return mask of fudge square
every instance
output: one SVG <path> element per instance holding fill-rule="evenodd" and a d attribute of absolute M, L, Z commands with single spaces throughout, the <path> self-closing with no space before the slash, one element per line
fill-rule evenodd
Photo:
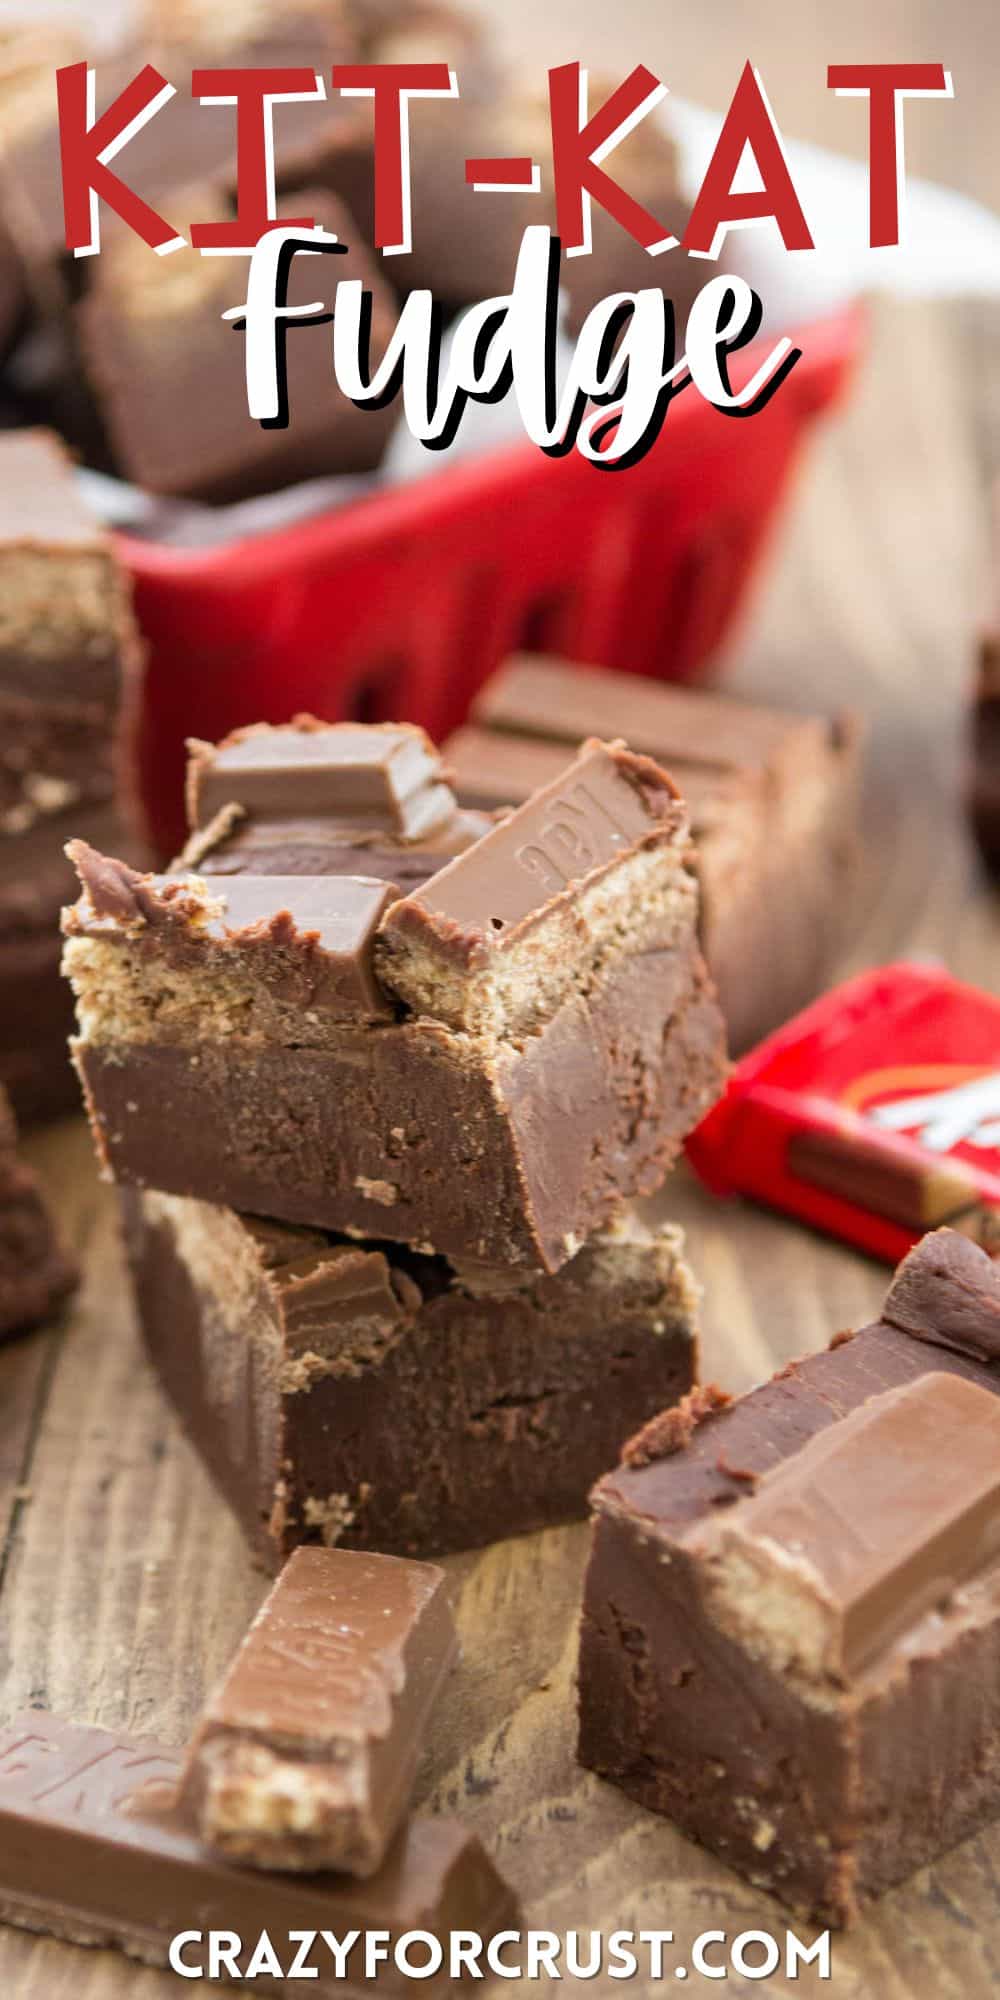
<path fill-rule="evenodd" d="M 782 1372 L 738 1402 L 700 1392 L 641 1431 L 594 1492 L 595 1532 L 585 1591 L 580 1660 L 580 1756 L 583 1763 L 665 1814 L 756 1883 L 832 1925 L 849 1923 L 862 1903 L 992 1820 L 1000 1808 L 1000 1267 L 964 1236 L 945 1229 L 924 1237 L 896 1271 L 880 1320 Z"/>
<path fill-rule="evenodd" d="M 38 428 L 0 435 L 0 582 L 3 609 L 0 618 L 0 839 L 22 833 L 67 812 L 110 802 L 119 776 L 119 718 L 138 667 L 139 645 L 125 578 L 111 543 L 79 496 L 70 458 L 55 436 Z"/>
<path fill-rule="evenodd" d="M 459 795 L 469 806 L 511 806 L 551 779 L 568 750 L 586 736 L 623 733 L 635 749 L 653 757 L 672 774 L 689 806 L 701 883 L 700 940 L 716 985 L 734 1053 L 753 1045 L 822 990 L 845 932 L 857 840 L 860 733 L 855 717 L 794 714 L 711 691 L 685 689 L 634 676 L 523 654 L 512 659 L 480 690 L 470 721 L 443 746 Z"/>
<path fill-rule="evenodd" d="M 696 939 L 697 890 L 684 807 L 667 775 L 620 744 L 589 743 L 558 779 L 484 834 L 401 896 L 393 865 L 432 840 L 457 840 L 454 800 L 421 731 L 306 725 L 257 734 L 214 784 L 200 746 L 196 794 L 224 827 L 246 807 L 271 863 L 267 874 L 143 876 L 77 843 L 72 848 L 84 892 L 66 916 L 65 967 L 76 992 L 80 1033 L 73 1046 L 103 1164 L 115 1179 L 294 1223 L 399 1242 L 484 1265 L 556 1271 L 624 1201 L 655 1190 L 725 1077 L 722 1021 Z M 328 797 L 331 873 L 303 874 L 281 864 L 283 832 L 295 849 L 296 815 Z M 372 843 L 375 777 L 382 788 L 382 871 Z M 418 736 L 421 759 L 387 756 L 387 743 Z"/>
<path fill-rule="evenodd" d="M 361 1243 L 253 1219 L 196 1201 L 130 1189 L 123 1192 L 126 1239 L 142 1333 L 151 1360 L 185 1428 L 266 1568 L 276 1568 L 295 1545 L 309 1541 L 402 1555 L 439 1555 L 581 1516 L 589 1486 L 629 1430 L 688 1389 L 696 1374 L 698 1289 L 684 1260 L 681 1232 L 667 1225 L 653 1231 L 628 1212 L 590 1241 L 556 1276 L 475 1273 L 391 1244 Z"/>
<path fill-rule="evenodd" d="M 84 371 L 119 474 L 155 493 L 221 503 L 264 493 L 314 477 L 368 471 L 378 464 L 396 420 L 395 408 L 358 408 L 339 390 L 334 376 L 329 316 L 338 283 L 358 280 L 370 295 L 372 365 L 386 350 L 395 319 L 391 295 L 344 208 L 329 194 L 306 189 L 296 197 L 293 215 L 310 218 L 347 248 L 341 252 L 295 254 L 287 278 L 287 304 L 300 310 L 321 303 L 324 312 L 292 325 L 287 347 L 287 422 L 260 424 L 248 414 L 243 333 L 223 316 L 246 299 L 246 258 L 204 255 L 190 247 L 162 259 L 125 226 L 111 227 L 74 317 Z M 170 214 L 206 223 L 231 220 L 231 206 L 221 186 L 172 190 Z"/>

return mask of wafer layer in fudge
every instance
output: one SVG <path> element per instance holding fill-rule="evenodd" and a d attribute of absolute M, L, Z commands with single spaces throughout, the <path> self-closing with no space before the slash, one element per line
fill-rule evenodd
<path fill-rule="evenodd" d="M 638 678 L 526 655 L 513 660 L 486 685 L 474 706 L 472 720 L 444 746 L 459 796 L 468 804 L 487 808 L 514 804 L 551 779 L 568 749 L 586 735 L 618 732 L 671 771 L 690 808 L 702 888 L 701 937 L 735 1052 L 744 1050 L 796 1011 L 821 989 L 842 940 L 857 833 L 858 728 L 853 718 L 821 719 L 763 707 L 712 692 L 696 692 Z"/>
<path fill-rule="evenodd" d="M 632 1214 L 603 1231 L 554 1277 L 475 1271 L 387 1243 L 363 1243 L 264 1222 L 192 1200 L 128 1189 L 123 1195 L 127 1242 L 142 1332 L 149 1355 L 186 1429 L 261 1559 L 272 1568 L 297 1544 L 312 1541 L 410 1555 L 438 1555 L 579 1516 L 589 1485 L 625 1433 L 691 1386 L 697 1367 L 697 1294 L 676 1228 L 648 1229 Z"/>
<path fill-rule="evenodd" d="M 300 1874 L 328 1868 L 367 1878 L 379 1869 L 407 1809 L 431 1712 L 459 1653 L 441 1569 L 391 1556 L 302 1547 L 293 1552 L 199 1719 L 186 1759 L 180 1801 L 193 1815 L 204 1843 L 229 1861 Z"/>
<path fill-rule="evenodd" d="M 79 1276 L 74 1262 L 61 1246 L 38 1175 L 18 1157 L 16 1126 L 6 1094 L 0 1085 L 0 1339 L 28 1329 L 46 1319 L 75 1288 Z"/>
<path fill-rule="evenodd" d="M 65 967 L 76 991 L 80 1032 L 74 1048 L 103 1162 L 115 1178 L 290 1221 L 399 1241 L 464 1260 L 556 1271 L 623 1201 L 656 1188 L 724 1077 L 721 1019 L 696 941 L 697 891 L 683 808 L 669 779 L 647 759 L 594 742 L 549 787 L 400 896 L 387 855 L 414 856 L 431 838 L 426 802 L 409 795 L 410 838 L 387 822 L 381 840 L 384 874 L 367 873 L 375 848 L 347 849 L 354 874 L 144 877 L 79 845 L 73 849 L 84 893 L 66 917 Z M 333 865 L 343 867 L 345 822 L 370 835 L 370 808 L 355 802 L 366 763 L 392 787 L 407 782 L 386 766 L 387 731 L 332 730 L 328 752 Z M 287 754 L 308 747 L 313 784 L 324 732 L 273 731 L 274 754 L 290 805 L 309 796 Z M 467 840 L 470 830 L 447 799 L 438 838 Z M 257 735 L 247 798 L 260 800 L 260 753 L 272 739 Z M 446 788 L 432 763 L 423 789 L 437 802 Z M 281 819 L 268 804 L 272 864 Z"/>
<path fill-rule="evenodd" d="M 595 1530 L 586 1587 L 580 1661 L 581 1759 L 646 1805 L 664 1812 L 752 1880 L 831 1924 L 850 1922 L 863 1902 L 995 1818 L 1000 1806 L 1000 1266 L 963 1236 L 944 1229 L 924 1238 L 899 1267 L 879 1321 L 794 1365 L 737 1402 L 699 1391 L 639 1433 L 594 1492 Z"/>

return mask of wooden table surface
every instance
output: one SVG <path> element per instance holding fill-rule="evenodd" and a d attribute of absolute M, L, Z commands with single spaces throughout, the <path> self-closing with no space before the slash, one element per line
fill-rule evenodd
<path fill-rule="evenodd" d="M 862 875 L 845 972 L 900 952 L 939 953 L 960 976 L 998 986 L 1000 905 L 977 873 L 958 807 L 961 704 L 985 582 L 985 381 L 969 373 L 984 327 L 954 309 L 882 307 L 874 315 L 871 352 L 850 405 L 815 442 L 727 669 L 733 685 L 803 706 L 856 701 L 874 728 Z M 49 1178 L 87 1270 L 83 1292 L 63 1327 L 8 1346 L 0 1356 L 0 1647 L 3 1718 L 30 1703 L 79 1719 L 182 1743 L 205 1691 L 231 1654 L 266 1586 L 141 1359 L 122 1275 L 111 1198 L 96 1180 L 82 1122 L 35 1135 L 27 1149 Z M 437 1719 L 421 1790 L 424 1802 L 463 1814 L 519 1889 L 532 1925 L 674 1930 L 678 1965 L 701 1930 L 784 1929 L 784 1912 L 660 1821 L 575 1766 L 573 1687 L 576 1623 L 588 1532 L 583 1525 L 495 1546 L 450 1562 L 465 1659 Z M 887 1283 L 885 1270 L 776 1216 L 713 1202 L 678 1174 L 660 1202 L 688 1227 L 691 1260 L 704 1285 L 705 1372 L 738 1389 L 874 1311 Z M 855 1934 L 834 1940 L 831 1984 L 771 1978 L 772 1993 L 834 1992 L 838 2000 L 976 2000 L 1000 1987 L 1000 1826 L 888 1896 Z M 121 1960 L 0 1929 L 0 1993 L 4 2000 L 153 2000 L 182 1982 Z M 586 1986 L 589 1994 L 653 1991 L 639 1980 Z M 759 1994 L 765 1987 L 732 1976 L 723 1990 Z"/>

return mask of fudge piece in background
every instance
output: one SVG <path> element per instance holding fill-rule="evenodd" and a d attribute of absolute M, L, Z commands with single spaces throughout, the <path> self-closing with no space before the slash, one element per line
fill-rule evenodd
<path fill-rule="evenodd" d="M 982 641 L 971 719 L 967 801 L 971 825 L 985 865 L 994 877 L 1000 880 L 1000 633 L 990 633 Z"/>
<path fill-rule="evenodd" d="M 618 731 L 671 772 L 690 809 L 702 890 L 701 940 L 718 992 L 734 1053 L 746 1049 L 804 1005 L 824 984 L 842 942 L 857 844 L 860 731 L 852 715 L 826 719 L 767 708 L 712 692 L 696 692 L 641 678 L 524 655 L 511 661 L 479 692 L 470 722 L 444 745 L 457 791 L 465 803 L 484 808 L 516 803 L 553 776 L 567 748 L 587 735 Z"/>
<path fill-rule="evenodd" d="M 401 898 L 386 879 L 332 876 L 145 877 L 79 844 L 73 849 L 84 892 L 66 916 L 65 968 L 77 994 L 80 1034 L 74 1046 L 103 1163 L 115 1177 L 291 1221 L 393 1239 L 476 1262 L 555 1270 L 628 1198 L 654 1192 L 725 1077 L 722 1021 L 696 941 L 697 891 L 685 812 L 669 779 L 649 760 L 594 742 L 547 788 Z M 349 819 L 352 770 L 330 765 L 330 819 Z M 371 758 L 383 756 L 384 732 L 359 732 Z"/>
<path fill-rule="evenodd" d="M 125 576 L 108 535 L 98 527 L 80 498 L 71 462 L 56 437 L 38 429 L 0 435 L 0 1022 L 0 1075 L 23 1122 L 77 1108 L 78 1094 L 67 1054 L 73 1014 L 60 975 L 59 911 L 72 891 L 73 877 L 63 849 L 70 832 L 141 856 L 131 830 L 132 787 L 129 741 L 137 701 L 141 652 Z"/>
<path fill-rule="evenodd" d="M 222 1680 L 205 1705 L 189 1746 L 180 1794 L 208 1848 L 237 1863 L 304 1874 L 328 1868 L 367 1878 L 378 1870 L 406 1813 L 431 1712 L 459 1654 L 441 1569 L 385 1555 L 301 1547 L 290 1556 Z"/>
<path fill-rule="evenodd" d="M 0 840 L 22 833 L 40 822 L 113 800 L 122 778 L 119 719 L 131 700 L 141 652 L 126 579 L 109 535 L 98 525 L 80 495 L 69 456 L 52 433 L 33 429 L 0 435 Z"/>
<path fill-rule="evenodd" d="M 77 1286 L 78 1274 L 75 1264 L 60 1245 L 38 1176 L 18 1156 L 16 1126 L 8 1098 L 0 1086 L 0 1338 L 5 1338 L 33 1327 L 48 1317 Z"/>
<path fill-rule="evenodd" d="M 192 1200 L 128 1189 L 123 1196 L 126 1236 L 143 1336 L 154 1366 L 190 1436 L 259 1556 L 273 1569 L 296 1543 L 318 1541 L 405 1554 L 442 1554 L 580 1516 L 588 1487 L 624 1435 L 666 1400 L 684 1394 L 696 1375 L 698 1293 L 676 1228 L 648 1229 L 630 1213 L 596 1237 L 553 1278 L 467 1271 L 442 1259 L 267 1223 Z"/>
<path fill-rule="evenodd" d="M 75 315 L 83 361 L 115 463 L 122 475 L 152 492 L 224 503 L 312 477 L 369 470 L 377 464 L 396 419 L 395 409 L 357 409 L 339 390 L 334 376 L 329 312 L 315 322 L 290 325 L 287 338 L 288 426 L 263 426 L 248 414 L 244 366 L 244 334 L 221 315 L 245 300 L 246 258 L 202 255 L 189 247 L 160 259 L 132 232 L 112 230 Z M 390 294 L 356 235 L 355 227 L 343 207 L 323 191 L 304 190 L 295 209 L 350 246 L 345 254 L 295 255 L 289 276 L 288 304 L 333 303 L 337 283 L 360 278 L 372 295 L 372 355 L 381 358 L 396 319 Z M 224 217 L 231 211 L 218 188 L 180 190 L 171 196 L 180 225 Z"/>
<path fill-rule="evenodd" d="M 905 1878 L 1000 1813 L 1000 1374 L 1000 1267 L 966 1238 L 945 1229 L 923 1239 L 896 1272 L 880 1321 L 781 1371 L 767 1384 L 721 1408 L 705 1393 L 658 1419 L 627 1446 L 620 1467 L 596 1486 L 594 1540 L 586 1584 L 579 1673 L 582 1762 L 649 1807 L 667 1814 L 755 1883 L 833 1925 L 852 1921 L 866 1898 Z"/>

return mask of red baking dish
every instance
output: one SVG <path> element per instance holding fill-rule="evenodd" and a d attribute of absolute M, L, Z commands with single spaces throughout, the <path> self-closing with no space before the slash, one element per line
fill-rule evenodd
<path fill-rule="evenodd" d="M 165 855 L 183 839 L 182 780 L 186 736 L 214 739 L 246 721 L 281 721 L 304 709 L 328 719 L 407 719 L 422 723 L 439 741 L 462 720 L 478 687 L 512 650 L 531 649 L 679 682 L 703 673 L 739 605 L 807 426 L 843 387 L 860 344 L 862 318 L 854 311 L 817 322 L 798 335 L 802 358 L 764 410 L 744 423 L 721 415 L 691 390 L 672 406 L 657 444 L 640 463 L 620 473 L 597 470 L 575 454 L 554 462 L 527 443 L 456 466 L 265 536 L 208 549 L 171 547 L 122 535 L 119 546 L 135 581 L 138 615 L 150 649 L 140 735 L 140 780 L 155 841 Z"/>

